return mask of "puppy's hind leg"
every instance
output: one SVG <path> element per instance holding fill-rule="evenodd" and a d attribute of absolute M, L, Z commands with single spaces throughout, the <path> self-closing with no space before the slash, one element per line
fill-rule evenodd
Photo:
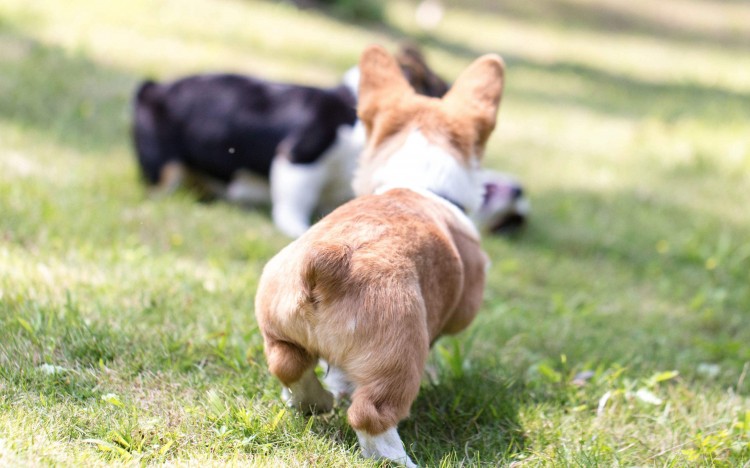
<path fill-rule="evenodd" d="M 288 405 L 306 413 L 327 413 L 333 408 L 333 395 L 324 389 L 314 372 L 317 359 L 303 349 L 291 343 L 277 340 L 266 342 L 266 354 L 270 372 L 278 378 L 284 386 L 282 397 Z"/>
<path fill-rule="evenodd" d="M 400 437 L 395 426 L 378 435 L 372 435 L 364 431 L 356 431 L 363 456 L 367 458 L 379 459 L 383 458 L 388 459 L 405 466 L 408 468 L 417 468 L 417 466 L 407 455 Z"/>
<path fill-rule="evenodd" d="M 367 371 L 353 375 L 353 381 L 356 388 L 352 396 L 352 402 L 347 414 L 350 425 L 355 429 L 364 457 L 378 459 L 388 459 L 408 467 L 416 466 L 408 456 L 397 431 L 397 423 L 408 416 L 412 404 L 419 390 L 421 377 L 428 352 L 428 345 L 425 338 L 424 345 L 411 349 L 409 353 L 393 353 L 389 356 L 382 353 L 366 353 L 369 357 L 378 356 L 378 361 L 360 369 Z M 414 342 L 419 342 L 418 336 L 414 336 Z"/>
<path fill-rule="evenodd" d="M 314 371 L 314 367 L 310 367 L 302 376 L 298 381 L 291 384 L 282 391 L 282 398 L 289 406 L 297 409 L 306 414 L 319 414 L 326 413 L 332 410 L 334 399 L 332 394 L 323 388 Z"/>
<path fill-rule="evenodd" d="M 269 203 L 271 198 L 269 182 L 262 177 L 246 170 L 241 169 L 235 173 L 233 178 L 226 190 L 225 198 L 231 203 L 248 207 Z"/>
<path fill-rule="evenodd" d="M 347 414 L 350 425 L 355 429 L 363 456 L 367 458 L 380 459 L 387 459 L 409 467 L 417 467 L 407 454 L 397 430 L 397 425 L 400 420 L 408 416 L 410 407 L 418 392 L 421 374 L 417 372 L 416 374 L 384 379 L 385 381 L 374 381 L 363 386 L 358 386 L 353 395 L 352 402 Z"/>
<path fill-rule="evenodd" d="M 184 164 L 178 161 L 169 161 L 162 166 L 159 173 L 158 184 L 151 189 L 151 195 L 158 197 L 171 194 L 178 190 L 179 188 L 184 187 L 189 176 L 188 171 Z"/>

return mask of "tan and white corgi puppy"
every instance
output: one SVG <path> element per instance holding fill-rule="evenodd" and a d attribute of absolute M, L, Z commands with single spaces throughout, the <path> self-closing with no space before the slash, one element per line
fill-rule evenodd
<path fill-rule="evenodd" d="M 327 386 L 338 395 L 351 394 L 348 422 L 355 429 L 364 457 L 389 459 L 407 466 L 415 466 L 407 454 L 397 431 L 397 424 L 408 415 L 419 388 L 429 348 L 441 335 L 457 333 L 467 327 L 481 306 L 488 258 L 480 247 L 479 233 L 468 216 L 482 204 L 483 186 L 477 179 L 485 144 L 494 127 L 503 87 L 504 63 L 497 55 L 484 55 L 463 72 L 443 99 L 417 95 L 401 74 L 394 58 L 378 45 L 365 49 L 360 62 L 361 77 L 358 112 L 369 138 L 353 185 L 358 197 L 336 209 L 269 261 L 263 272 L 256 297 L 256 316 L 263 336 L 269 369 L 282 382 L 287 403 L 305 412 L 328 412 L 332 407 L 334 396 L 320 384 L 314 370 L 320 358 L 329 364 Z"/>

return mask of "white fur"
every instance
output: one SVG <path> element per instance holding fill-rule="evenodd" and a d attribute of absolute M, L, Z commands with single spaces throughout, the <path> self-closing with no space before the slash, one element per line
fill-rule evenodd
<path fill-rule="evenodd" d="M 298 237 L 310 227 L 311 219 L 316 208 L 331 209 L 354 197 L 349 182 L 354 171 L 358 154 L 364 144 L 364 132 L 361 125 L 356 127 L 342 126 L 338 130 L 336 142 L 317 161 L 309 164 L 293 164 L 283 155 L 279 155 L 273 160 L 270 176 L 272 206 L 272 216 L 275 223 L 282 232 L 291 237 Z"/>
<path fill-rule="evenodd" d="M 324 383 L 328 390 L 333 393 L 335 400 L 338 401 L 351 395 L 354 390 L 354 385 L 349 380 L 343 370 L 335 366 L 328 364 L 325 360 L 320 361 L 322 367 L 327 369 L 324 379 Z"/>
<path fill-rule="evenodd" d="M 351 91 L 355 98 L 358 98 L 360 75 L 361 75 L 360 70 L 358 66 L 354 66 L 348 70 L 344 75 L 342 80 L 344 85 Z"/>
<path fill-rule="evenodd" d="M 319 207 L 324 214 L 336 208 L 354 197 L 351 182 L 356 169 L 359 155 L 364 147 L 366 138 L 364 125 L 358 120 L 353 127 L 347 126 L 342 126 L 338 129 L 336 142 L 321 158 L 326 166 L 326 183 L 319 202 Z"/>
<path fill-rule="evenodd" d="M 400 437 L 397 432 L 396 427 L 391 427 L 381 434 L 376 435 L 372 435 L 364 431 L 355 431 L 357 435 L 363 456 L 367 458 L 380 459 L 385 458 L 404 465 L 409 468 L 417 468 L 415 464 L 407 455 Z"/>
<path fill-rule="evenodd" d="M 324 389 L 314 372 L 314 368 L 311 368 L 296 382 L 290 385 L 290 388 L 282 388 L 282 399 L 290 406 L 305 412 L 314 410 L 319 413 L 325 413 L 331 411 L 333 404 L 333 398 L 332 394 Z"/>
<path fill-rule="evenodd" d="M 466 229 L 478 236 L 477 229 L 467 214 L 456 206 L 453 202 L 460 204 L 469 213 L 475 213 L 482 204 L 483 187 L 478 179 L 479 174 L 478 163 L 475 159 L 472 167 L 466 168 L 446 151 L 437 145 L 431 143 L 416 129 L 407 138 L 406 142 L 400 149 L 393 153 L 387 163 L 376 171 L 373 177 L 376 187 L 375 194 L 381 194 L 396 188 L 406 188 L 439 202 L 452 211 Z"/>
<path fill-rule="evenodd" d="M 506 173 L 485 169 L 480 172 L 479 179 L 486 191 L 491 186 L 495 186 L 496 190 L 485 193 L 483 203 L 479 210 L 475 212 L 472 218 L 477 226 L 483 231 L 494 227 L 505 217 L 514 214 L 524 217 L 528 216 L 530 211 L 530 202 L 524 195 L 518 196 L 514 194 L 514 190 L 521 189 L 521 185 L 516 178 Z"/>
<path fill-rule="evenodd" d="M 277 156 L 272 163 L 270 174 L 271 195 L 272 201 L 272 217 L 277 227 L 286 235 L 292 237 L 297 237 L 306 231 L 309 227 L 312 214 L 316 206 L 325 181 L 325 167 L 321 161 L 309 164 L 294 164 L 283 156 Z"/>
<path fill-rule="evenodd" d="M 428 141 L 418 129 L 410 134 L 402 147 L 392 154 L 384 166 L 376 170 L 374 177 L 377 194 L 393 188 L 405 188 L 417 191 L 426 190 L 460 204 L 469 213 L 473 213 L 480 207 L 482 200 L 482 187 L 477 178 L 478 170 L 478 161 L 474 158 L 470 167 L 465 167 L 443 148 Z"/>

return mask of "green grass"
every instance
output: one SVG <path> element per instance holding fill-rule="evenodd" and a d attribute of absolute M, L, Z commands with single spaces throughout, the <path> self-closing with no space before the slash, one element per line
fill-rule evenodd
<path fill-rule="evenodd" d="M 128 136 L 130 95 L 141 77 L 168 78 L 203 70 L 231 70 L 296 82 L 333 84 L 371 41 L 394 47 L 405 36 L 420 41 L 437 72 L 451 79 L 478 54 L 494 50 L 506 58 L 508 82 L 497 129 L 489 144 L 486 165 L 518 174 L 526 185 L 534 207 L 530 226 L 517 238 L 485 238 L 484 245 L 493 260 L 483 311 L 466 334 L 439 342 L 419 397 L 400 431 L 411 455 L 424 466 L 596 466 L 750 466 L 750 92 L 750 8 L 745 2 L 709 0 L 631 1 L 453 2 L 443 23 L 429 34 L 415 28 L 411 2 L 389 2 L 385 26 L 357 26 L 319 12 L 299 12 L 287 4 L 246 0 L 140 0 L 129 2 L 5 0 L 0 5 L 0 465 L 108 465 L 141 464 L 341 466 L 378 464 L 359 459 L 356 439 L 340 410 L 330 417 L 308 419 L 286 410 L 278 398 L 280 387 L 266 372 L 252 302 L 261 266 L 286 243 L 262 211 L 243 211 L 221 204 L 199 204 L 187 193 L 160 200 L 147 199 L 139 183 Z"/>

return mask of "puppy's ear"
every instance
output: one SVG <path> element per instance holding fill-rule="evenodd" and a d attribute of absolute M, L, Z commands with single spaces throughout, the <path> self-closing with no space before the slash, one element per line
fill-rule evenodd
<path fill-rule="evenodd" d="M 416 93 L 432 97 L 441 97 L 445 95 L 449 88 L 448 84 L 440 77 L 431 70 L 427 62 L 420 49 L 415 45 L 408 43 L 402 45 L 395 57 L 401 68 L 403 73 Z"/>
<path fill-rule="evenodd" d="M 359 66 L 361 75 L 360 79 L 358 101 L 358 115 L 367 128 L 369 133 L 374 117 L 380 108 L 397 100 L 406 93 L 413 93 L 412 89 L 404 77 L 396 61 L 381 45 L 371 45 L 366 48 L 361 57 Z"/>
<path fill-rule="evenodd" d="M 478 149 L 483 150 L 485 143 L 495 126 L 497 113 L 504 86 L 504 72 L 505 66 L 501 57 L 494 54 L 487 54 L 477 59 L 460 75 L 442 101 L 448 107 L 450 112 L 472 120 L 477 133 L 477 142 Z"/>

